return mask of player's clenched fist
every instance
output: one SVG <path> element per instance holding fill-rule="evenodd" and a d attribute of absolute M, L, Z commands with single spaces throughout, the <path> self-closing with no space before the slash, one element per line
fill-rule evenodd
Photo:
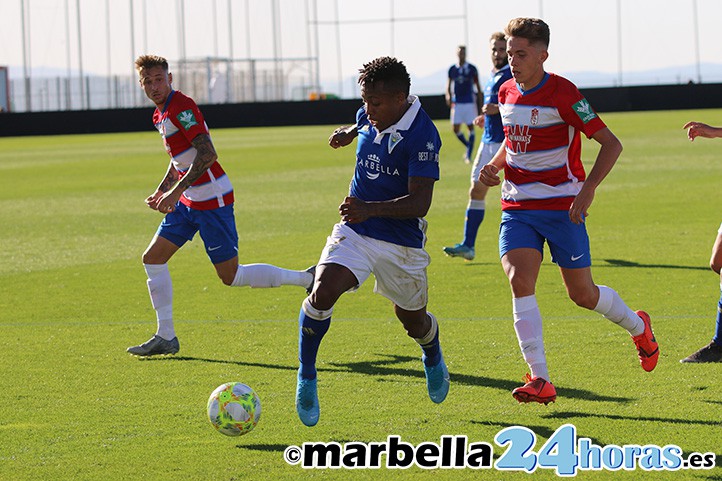
<path fill-rule="evenodd" d="M 495 186 L 501 184 L 501 180 L 498 175 L 499 169 L 492 164 L 487 164 L 482 167 L 479 176 L 479 181 L 485 185 L 490 186 Z"/>

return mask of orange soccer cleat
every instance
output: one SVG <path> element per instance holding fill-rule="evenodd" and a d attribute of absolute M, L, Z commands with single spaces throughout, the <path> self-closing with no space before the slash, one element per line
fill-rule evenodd
<path fill-rule="evenodd" d="M 651 327 L 651 320 L 649 315 L 644 311 L 639 310 L 635 312 L 644 322 L 645 328 L 644 332 L 637 336 L 632 337 L 638 352 L 638 356 L 642 367 L 645 371 L 650 372 L 656 368 L 659 355 L 659 347 Z"/>
<path fill-rule="evenodd" d="M 524 379 L 526 383 L 522 386 L 514 389 L 512 392 L 513 397 L 520 403 L 538 402 L 539 403 L 547 404 L 556 400 L 556 390 L 552 383 L 540 377 L 536 377 L 532 378 L 528 372 Z"/>

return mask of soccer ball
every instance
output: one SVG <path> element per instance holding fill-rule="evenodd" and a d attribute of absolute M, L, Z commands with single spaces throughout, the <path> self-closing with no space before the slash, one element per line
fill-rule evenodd
<path fill-rule="evenodd" d="M 261 406 L 259 397 L 248 385 L 238 382 L 230 382 L 217 387 L 211 394 L 207 404 L 207 412 L 210 421 L 217 430 L 226 436 L 238 436 L 246 434 L 253 430 L 260 418 L 261 412 Z"/>

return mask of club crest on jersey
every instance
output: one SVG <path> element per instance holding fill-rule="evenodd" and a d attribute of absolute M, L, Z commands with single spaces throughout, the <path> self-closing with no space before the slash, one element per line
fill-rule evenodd
<path fill-rule="evenodd" d="M 531 114 L 530 123 L 532 125 L 537 125 L 539 120 L 539 111 L 536 107 L 531 110 Z"/>
<path fill-rule="evenodd" d="M 181 124 L 186 131 L 191 127 L 198 124 L 196 120 L 192 110 L 189 109 L 184 111 L 177 115 L 177 119 L 181 122 Z"/>
<path fill-rule="evenodd" d="M 508 142 L 514 153 L 526 153 L 528 145 L 531 141 L 530 127 L 527 125 L 510 125 L 507 134 Z"/>
<path fill-rule="evenodd" d="M 588 122 L 597 117 L 591 106 L 587 100 L 584 97 L 583 99 L 574 104 L 573 108 L 584 124 L 588 123 Z"/>
<path fill-rule="evenodd" d="M 390 137 L 389 139 L 388 146 L 388 151 L 390 155 L 391 153 L 394 148 L 403 138 L 400 133 L 396 132 L 393 132 Z"/>

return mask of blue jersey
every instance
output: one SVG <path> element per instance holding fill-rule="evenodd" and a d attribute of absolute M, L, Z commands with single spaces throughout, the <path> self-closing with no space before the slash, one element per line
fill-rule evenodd
<path fill-rule="evenodd" d="M 498 104 L 498 94 L 500 86 L 512 77 L 511 71 L 508 64 L 496 72 L 492 72 L 492 74 L 486 83 L 484 89 L 484 104 L 492 103 L 493 104 Z M 500 143 L 504 141 L 505 136 L 503 128 L 501 113 L 494 115 L 485 115 L 484 132 L 482 139 L 482 143 Z"/>
<path fill-rule="evenodd" d="M 364 201 L 385 201 L 408 195 L 408 187 L 409 177 L 427 177 L 439 180 L 439 153 L 441 146 L 441 141 L 438 131 L 430 118 L 421 107 L 419 99 L 413 96 L 408 98 L 412 102 L 406 112 L 398 122 L 379 133 L 369 122 L 364 107 L 360 108 L 356 115 L 358 132 L 355 173 L 350 186 L 350 195 Z M 349 227 L 359 234 L 403 246 L 419 248 L 424 246 L 426 221 L 422 218 L 401 219 L 397 218 L 373 217 L 359 223 L 348 223 Z"/>
<path fill-rule="evenodd" d="M 451 66 L 448 72 L 448 78 L 452 80 L 453 92 L 452 102 L 457 103 L 471 103 L 475 102 L 474 84 L 478 77 L 478 73 L 477 69 L 474 65 L 467 62 L 463 66 L 455 65 Z"/>

